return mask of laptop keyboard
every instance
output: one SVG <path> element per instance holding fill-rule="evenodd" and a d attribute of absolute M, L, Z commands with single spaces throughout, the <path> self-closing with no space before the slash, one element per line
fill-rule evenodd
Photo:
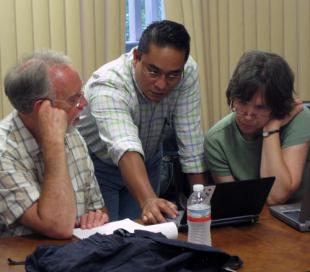
<path fill-rule="evenodd" d="M 296 221 L 299 221 L 300 210 L 293 210 L 295 211 L 290 211 L 284 212 L 284 214 Z"/>

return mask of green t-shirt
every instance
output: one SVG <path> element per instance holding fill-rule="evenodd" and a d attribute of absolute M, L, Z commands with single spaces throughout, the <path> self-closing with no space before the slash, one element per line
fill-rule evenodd
<path fill-rule="evenodd" d="M 231 113 L 214 125 L 208 132 L 205 138 L 205 151 L 208 170 L 218 176 L 232 176 L 237 180 L 243 180 L 256 178 L 260 178 L 260 166 L 263 137 L 259 136 L 252 140 L 248 140 L 244 139 L 236 125 L 235 117 L 235 113 Z M 281 128 L 280 134 L 281 146 L 284 148 L 304 143 L 310 139 L 310 109 L 304 109 L 289 123 L 286 126 Z M 310 173 L 310 153 L 309 151 L 304 171 L 304 175 L 303 182 Z M 301 194 L 304 186 L 304 181 L 302 185 L 289 201 L 300 199 Z"/>

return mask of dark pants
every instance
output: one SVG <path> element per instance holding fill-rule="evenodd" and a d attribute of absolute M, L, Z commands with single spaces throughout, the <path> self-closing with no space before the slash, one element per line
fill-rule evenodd
<path fill-rule="evenodd" d="M 104 198 L 105 204 L 108 209 L 110 221 L 114 221 L 119 220 L 126 218 L 135 219 L 139 218 L 141 214 L 141 210 L 137 201 L 133 197 L 129 191 L 125 183 L 122 178 L 121 173 L 118 167 L 104 162 L 97 157 L 93 154 L 91 154 L 95 169 L 95 174 L 99 184 L 101 192 Z M 159 180 L 160 172 L 161 152 L 158 153 L 145 163 L 148 175 L 150 181 L 154 191 L 158 196 L 160 187 Z M 133 168 L 132 171 L 136 171 Z"/>

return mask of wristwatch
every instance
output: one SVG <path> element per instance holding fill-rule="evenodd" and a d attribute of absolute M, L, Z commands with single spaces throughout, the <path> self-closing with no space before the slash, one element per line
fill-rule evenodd
<path fill-rule="evenodd" d="M 264 131 L 262 132 L 262 136 L 265 137 L 267 137 L 275 133 L 279 133 L 280 131 L 280 129 L 274 129 L 276 130 Z"/>

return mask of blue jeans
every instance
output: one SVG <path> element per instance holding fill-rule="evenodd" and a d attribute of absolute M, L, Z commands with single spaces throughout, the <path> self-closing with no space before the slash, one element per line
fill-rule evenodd
<path fill-rule="evenodd" d="M 93 154 L 91 154 L 95 169 L 95 174 L 98 181 L 99 186 L 107 208 L 108 209 L 110 221 L 114 221 L 119 220 L 126 218 L 135 219 L 139 218 L 141 214 L 141 210 L 135 198 L 131 194 L 122 178 L 121 173 L 117 166 L 105 163 Z M 149 160 L 145 164 L 149 179 L 153 188 L 154 192 L 158 195 L 160 186 L 159 180 L 160 172 L 160 165 L 162 154 L 159 152 Z"/>

